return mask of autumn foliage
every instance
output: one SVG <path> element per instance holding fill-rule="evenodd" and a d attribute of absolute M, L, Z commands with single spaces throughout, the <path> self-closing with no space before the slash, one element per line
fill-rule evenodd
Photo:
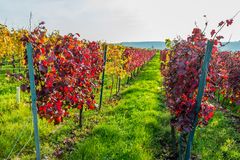
<path fill-rule="evenodd" d="M 74 108 L 79 109 L 85 108 L 92 110 L 98 107 L 95 98 L 97 91 L 100 86 L 100 75 L 104 69 L 102 44 L 99 42 L 92 42 L 79 39 L 80 35 L 78 34 L 70 34 L 62 36 L 57 32 L 47 35 L 47 31 L 43 22 L 30 33 L 23 36 L 22 41 L 25 43 L 31 43 L 33 47 L 33 55 L 35 74 L 35 80 L 37 96 L 37 102 L 38 112 L 40 116 L 46 118 L 50 122 L 54 121 L 55 124 L 62 122 L 64 117 L 69 116 L 69 110 Z M 141 49 L 129 48 L 117 45 L 110 45 L 107 54 L 107 63 L 106 67 L 108 75 L 115 75 L 122 78 L 128 76 L 132 71 L 141 66 L 151 59 L 155 55 L 156 51 Z M 22 85 L 22 89 L 25 90 L 29 89 L 29 81 L 24 85 Z"/>
<path fill-rule="evenodd" d="M 33 57 L 34 61 L 35 77 L 37 96 L 37 104 L 40 117 L 45 117 L 50 121 L 54 121 L 56 124 L 61 122 L 65 116 L 69 114 L 68 110 L 71 108 L 76 108 L 80 109 L 85 106 L 88 109 L 95 109 L 96 107 L 95 95 L 93 89 L 99 87 L 100 83 L 99 77 L 103 69 L 103 56 L 98 43 L 79 40 L 79 34 L 71 34 L 63 36 L 59 35 L 55 35 L 53 40 L 46 35 L 46 30 L 42 22 L 36 29 L 27 36 L 23 37 L 23 41 L 32 43 L 34 51 Z M 28 86 L 22 86 L 23 88 Z"/>
<path fill-rule="evenodd" d="M 240 74 L 239 70 L 240 66 L 239 52 L 235 53 L 227 52 L 218 52 L 218 46 L 223 44 L 219 41 L 224 37 L 216 35 L 218 32 L 212 29 L 211 34 L 212 39 L 206 38 L 204 31 L 198 28 L 194 28 L 191 35 L 185 40 L 174 40 L 172 43 L 172 48 L 161 51 L 161 72 L 164 77 L 164 84 L 166 92 L 167 105 L 173 116 L 172 124 L 181 132 L 188 133 L 192 130 L 194 117 L 196 116 L 195 110 L 196 104 L 196 97 L 198 92 L 199 78 L 201 71 L 201 67 L 203 63 L 204 53 L 205 55 L 207 41 L 213 41 L 212 59 L 209 66 L 205 93 L 201 105 L 200 111 L 198 115 L 199 119 L 199 125 L 207 125 L 209 120 L 213 117 L 216 106 L 212 105 L 209 101 L 216 99 L 216 92 L 220 93 L 225 97 L 229 98 L 234 103 L 239 104 L 240 95 L 239 88 L 240 90 L 239 81 Z M 224 25 L 230 26 L 234 20 L 231 19 L 224 22 L 220 22 L 218 27 L 221 29 Z"/>
<path fill-rule="evenodd" d="M 27 34 L 28 33 L 27 30 L 23 29 L 13 30 L 15 29 L 9 30 L 6 25 L 4 25 L 0 24 L 0 65 L 4 65 L 2 64 L 5 63 L 12 64 L 14 68 L 16 64 L 16 61 L 21 64 L 24 64 L 24 53 L 25 49 L 21 39 L 22 36 Z"/>
<path fill-rule="evenodd" d="M 128 74 L 132 73 L 134 70 L 142 66 L 147 62 L 156 54 L 156 50 L 139 49 L 127 48 L 124 53 L 124 54 L 125 57 L 129 57 L 127 62 L 126 62 L 124 67 L 126 70 Z"/>

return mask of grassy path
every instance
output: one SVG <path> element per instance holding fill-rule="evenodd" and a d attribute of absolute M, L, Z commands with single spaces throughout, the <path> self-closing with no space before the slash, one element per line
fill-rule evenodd
<path fill-rule="evenodd" d="M 84 127 L 80 129 L 78 125 L 78 111 L 72 113 L 72 117 L 65 120 L 63 124 L 55 126 L 49 123 L 45 120 L 39 119 L 39 125 L 41 149 L 41 154 L 44 159 L 97 160 L 113 159 L 118 160 L 122 159 L 127 160 L 174 159 L 172 154 L 169 122 L 170 116 L 169 112 L 164 105 L 164 97 L 162 85 L 162 79 L 159 69 L 159 53 L 146 66 L 135 79 L 131 81 L 129 86 L 121 88 L 121 99 L 108 103 L 110 89 L 105 88 L 104 92 L 104 104 L 101 112 L 91 111 L 84 111 Z M 27 103 L 29 95 L 22 94 L 22 102 L 16 106 L 15 95 L 16 86 L 20 85 L 16 82 L 12 83 L 6 82 L 2 75 L 0 83 L 0 146 L 0 159 L 4 159 L 8 156 L 18 137 L 21 136 L 9 159 L 22 159 L 24 160 L 35 159 L 35 149 L 33 136 L 30 136 L 32 131 L 31 112 L 29 104 Z M 199 127 L 196 132 L 193 148 L 193 153 L 198 159 L 217 160 L 215 159 L 223 160 L 227 159 L 236 160 L 240 160 L 240 135 L 235 123 L 232 119 L 221 112 L 217 111 L 214 117 L 209 123 L 209 125 L 203 128 Z M 30 141 L 24 150 L 19 154 L 23 146 L 29 139 Z"/>
<path fill-rule="evenodd" d="M 83 141 L 77 143 L 75 149 L 71 154 L 66 156 L 66 159 L 108 159 L 134 159 L 138 160 L 143 159 L 143 160 L 156 159 L 164 159 L 170 155 L 169 151 L 170 137 L 169 118 L 170 116 L 162 103 L 161 88 L 158 87 L 162 82 L 159 71 L 159 54 L 153 58 L 153 59 L 141 72 L 139 75 L 130 86 L 121 92 L 121 99 L 116 106 L 105 109 L 102 114 L 106 117 L 104 121 L 95 127 L 90 135 Z"/>

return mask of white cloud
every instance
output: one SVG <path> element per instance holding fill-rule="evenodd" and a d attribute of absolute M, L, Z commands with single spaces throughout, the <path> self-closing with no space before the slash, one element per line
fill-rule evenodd
<path fill-rule="evenodd" d="M 191 31 L 194 26 L 194 21 L 197 21 L 199 26 L 203 26 L 204 22 L 203 15 L 206 14 L 209 20 L 209 27 L 208 32 L 217 25 L 219 21 L 229 18 L 235 14 L 240 8 L 240 0 L 230 0 L 226 1 L 220 0 L 204 0 L 200 1 L 194 0 L 114 0 L 43 0 L 39 1 L 35 0 L 0 0 L 0 22 L 4 22 L 6 18 L 8 26 L 19 27 L 28 26 L 29 11 L 33 11 L 33 23 L 36 24 L 44 19 L 50 31 L 56 29 L 60 30 L 61 33 L 78 32 L 86 39 L 95 40 L 120 41 L 138 41 L 163 40 L 166 38 L 173 38 L 179 35 L 183 37 L 191 33 Z M 221 34 L 228 38 L 233 33 L 232 40 L 240 40 L 240 15 L 236 18 L 236 22 L 230 27 L 223 30 Z"/>

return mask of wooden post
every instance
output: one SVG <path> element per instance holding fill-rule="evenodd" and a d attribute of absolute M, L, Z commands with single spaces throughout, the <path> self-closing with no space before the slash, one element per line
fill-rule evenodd
<path fill-rule="evenodd" d="M 19 59 L 19 75 L 21 72 L 21 59 Z"/>
<path fill-rule="evenodd" d="M 82 128 L 83 124 L 83 105 L 79 112 L 79 127 Z"/>
<path fill-rule="evenodd" d="M 110 99 L 112 98 L 113 89 L 114 83 L 114 75 L 112 73 L 111 78 L 112 84 L 111 87 L 109 100 Z"/>
<path fill-rule="evenodd" d="M 118 93 L 118 87 L 119 79 L 120 78 L 116 77 L 116 89 L 115 87 L 116 91 L 116 96 Z"/>
<path fill-rule="evenodd" d="M 178 140 L 179 146 L 179 151 L 178 156 L 178 160 L 182 160 L 183 158 L 183 154 L 184 156 L 183 151 L 183 143 L 182 145 L 183 141 L 183 134 L 181 133 L 179 137 L 179 142 Z"/>
<path fill-rule="evenodd" d="M 170 121 L 171 130 L 172 142 L 172 146 L 175 154 L 176 152 L 177 154 L 177 149 L 176 136 L 176 132 L 175 128 L 172 124 L 172 118 Z"/>
<path fill-rule="evenodd" d="M 16 87 L 16 101 L 18 105 L 20 102 L 20 87 Z"/>
<path fill-rule="evenodd" d="M 117 94 L 119 94 L 121 86 L 121 77 L 117 77 L 119 78 L 118 85 L 118 90 Z"/>

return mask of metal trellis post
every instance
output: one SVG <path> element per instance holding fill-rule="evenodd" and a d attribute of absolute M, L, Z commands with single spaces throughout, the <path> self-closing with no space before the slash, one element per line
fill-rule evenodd
<path fill-rule="evenodd" d="M 100 98 L 99 111 L 101 109 L 102 105 L 103 91 L 104 83 L 105 71 L 106 59 L 107 49 L 107 45 L 104 45 L 104 61 L 103 65 L 104 69 L 103 67 L 102 79 L 101 88 Z"/>
<path fill-rule="evenodd" d="M 208 41 L 207 44 L 206 53 L 205 51 L 204 59 L 203 63 L 200 77 L 199 82 L 197 98 L 196 103 L 195 113 L 195 117 L 193 123 L 193 128 L 189 135 L 187 146 L 186 154 L 185 156 L 185 160 L 189 160 L 190 159 L 192 146 L 194 136 L 196 128 L 198 121 L 198 114 L 200 110 L 202 98 L 204 93 L 204 89 L 206 84 L 206 79 L 208 72 L 208 68 L 211 57 L 212 50 L 213 46 L 213 41 Z"/>
<path fill-rule="evenodd" d="M 27 43 L 27 49 L 28 67 L 29 72 L 30 88 L 31 93 L 32 107 L 33 120 L 34 126 L 34 137 L 36 148 L 36 159 L 39 160 L 40 160 L 40 148 L 39 137 L 38 124 L 37 113 L 36 98 L 37 100 L 35 85 L 34 71 L 33 62 L 33 56 L 32 58 L 33 50 L 32 45 L 31 43 Z"/>

